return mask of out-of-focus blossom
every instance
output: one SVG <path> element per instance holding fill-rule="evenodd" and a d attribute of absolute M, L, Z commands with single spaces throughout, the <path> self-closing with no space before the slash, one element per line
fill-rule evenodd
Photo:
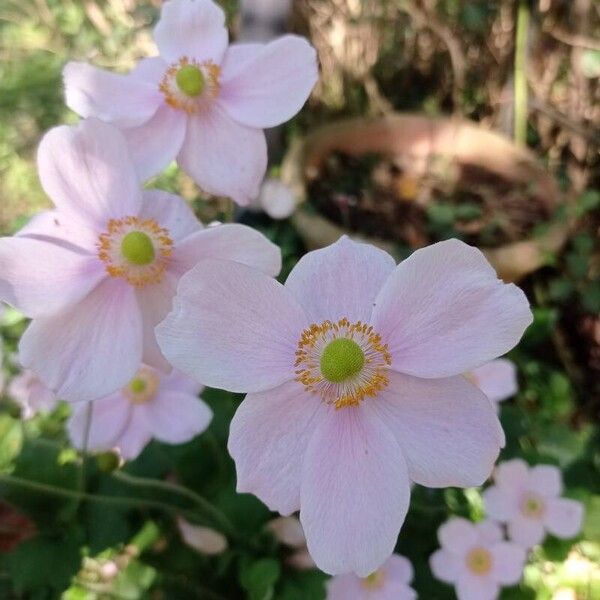
<path fill-rule="evenodd" d="M 153 437 L 167 443 L 176 444 L 188 441 L 205 430 L 212 419 L 212 413 L 208 406 L 197 397 L 203 388 L 188 377 L 174 370 L 168 375 L 144 365 L 138 371 L 133 379 L 121 390 L 91 403 L 76 403 L 68 425 L 68 431 L 73 444 L 76 448 L 101 451 L 116 448 L 125 460 L 134 460 Z M 86 433 L 88 426 L 88 415 L 90 420 L 86 446 Z"/>
<path fill-rule="evenodd" d="M 24 370 L 13 378 L 10 383 L 8 389 L 8 394 L 21 408 L 21 414 L 23 419 L 29 419 L 41 412 L 50 412 L 58 405 L 58 399 L 52 391 L 30 370 Z"/>
<path fill-rule="evenodd" d="M 183 540 L 186 544 L 202 554 L 209 555 L 215 555 L 220 554 L 226 550 L 228 546 L 227 539 L 219 532 L 207 527 L 195 525 L 180 517 L 177 520 L 177 526 Z"/>
<path fill-rule="evenodd" d="M 518 390 L 518 383 L 517 378 L 516 365 L 508 359 L 500 358 L 483 365 L 467 373 L 466 376 L 469 380 L 480 388 L 487 397 L 495 403 L 503 401 L 514 395 Z"/>
<path fill-rule="evenodd" d="M 270 218 L 278 220 L 285 219 L 291 216 L 295 210 L 296 204 L 295 198 L 292 189 L 279 179 L 274 177 L 266 179 L 262 185 L 259 196 L 255 204 L 257 208 L 262 209 Z"/>
<path fill-rule="evenodd" d="M 327 600 L 415 600 L 418 594 L 409 586 L 413 578 L 413 569 L 409 560 L 402 556 L 394 554 L 376 571 L 364 578 L 360 578 L 353 574 L 338 575 L 327 581 Z"/>
<path fill-rule="evenodd" d="M 461 518 L 452 518 L 438 529 L 438 537 L 441 548 L 430 557 L 430 565 L 434 575 L 439 579 L 455 586 L 458 600 L 496 600 L 502 587 L 516 584 L 521 578 L 526 558 L 525 550 L 515 543 L 503 541 L 502 531 L 499 526 L 491 521 L 485 521 L 475 524 Z"/>
<path fill-rule="evenodd" d="M 483 495 L 486 513 L 491 518 L 507 524 L 509 537 L 524 547 L 529 548 L 542 542 L 547 532 L 561 538 L 572 538 L 581 530 L 583 515 L 583 506 L 580 502 L 562 497 L 562 477 L 560 469 L 552 465 L 537 465 L 530 468 L 522 459 L 515 459 L 498 464 L 494 474 L 495 484 L 487 489 Z"/>
<path fill-rule="evenodd" d="M 287 517 L 279 517 L 271 520 L 266 527 L 275 537 L 279 542 L 295 550 L 296 551 L 287 558 L 287 563 L 291 566 L 300 570 L 314 568 L 315 564 L 306 547 L 306 539 L 300 521 L 294 516 Z"/>
<path fill-rule="evenodd" d="M 285 122 L 297 113 L 306 101 L 318 77 L 316 53 L 305 39 L 292 35 L 287 35 L 267 44 L 254 43 L 229 45 L 224 11 L 211 0 L 171 0 L 164 4 L 153 34 L 161 56 L 143 59 L 129 75 L 112 74 L 83 63 L 71 62 L 64 69 L 65 94 L 68 106 L 83 117 L 96 117 L 120 127 L 128 142 L 139 176 L 145 179 L 159 172 L 174 159 L 208 193 L 230 197 L 243 206 L 256 197 L 267 167 L 267 149 L 263 130 Z"/>
<path fill-rule="evenodd" d="M 207 385 L 248 394 L 232 420 L 228 447 L 237 467 L 237 490 L 254 493 L 272 509 L 287 515 L 299 510 L 310 553 L 319 568 L 333 575 L 353 572 L 362 577 L 371 574 L 391 555 L 409 504 L 410 481 L 432 487 L 481 485 L 489 475 L 505 438 L 491 402 L 461 374 L 505 353 L 516 344 L 533 317 L 523 292 L 513 285 L 503 284 L 480 251 L 454 239 L 418 250 L 398 266 L 387 252 L 344 238 L 329 247 L 306 254 L 293 269 L 284 286 L 256 270 L 232 262 L 204 260 L 181 279 L 173 310 L 156 331 L 163 352 L 176 367 Z"/>
<path fill-rule="evenodd" d="M 20 341 L 20 363 L 33 370 L 61 399 L 71 401 L 92 400 L 119 389 L 133 377 L 141 362 L 166 371 L 170 369 L 156 342 L 154 328 L 169 312 L 179 278 L 200 260 L 209 257 L 244 262 L 273 276 L 279 272 L 281 261 L 280 249 L 252 228 L 234 224 L 203 228 L 184 199 L 159 190 L 140 190 L 124 139 L 119 130 L 96 119 L 88 119 L 73 127 L 60 126 L 46 134 L 40 145 L 38 158 L 41 183 L 57 209 L 41 213 L 14 237 L 0 239 L 0 298 L 34 319 Z"/>

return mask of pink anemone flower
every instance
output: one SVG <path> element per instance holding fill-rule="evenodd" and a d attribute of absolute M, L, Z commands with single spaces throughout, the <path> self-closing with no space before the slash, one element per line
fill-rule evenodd
<path fill-rule="evenodd" d="M 38 158 L 41 183 L 56 208 L 40 214 L 15 237 L 0 239 L 0 298 L 34 319 L 20 341 L 20 362 L 35 373 L 58 397 L 69 401 L 92 400 L 121 388 L 133 377 L 141 362 L 168 371 L 170 367 L 158 348 L 153 329 L 169 312 L 179 278 L 200 260 L 208 257 L 242 261 L 273 276 L 279 272 L 281 261 L 279 249 L 254 229 L 235 224 L 204 228 L 183 199 L 159 190 L 140 190 L 124 139 L 118 129 L 92 118 L 74 127 L 60 126 L 47 133 L 40 144 Z"/>
<path fill-rule="evenodd" d="M 331 246 L 304 255 L 283 285 L 252 268 L 217 260 L 203 261 L 181 279 L 171 313 L 157 328 L 158 343 L 173 365 L 206 385 L 248 394 L 235 414 L 230 429 L 229 450 L 236 463 L 239 492 L 253 492 L 272 509 L 286 515 L 299 511 L 309 550 L 319 569 L 332 574 L 354 572 L 363 577 L 375 571 L 391 554 L 409 505 L 410 481 L 432 487 L 480 485 L 489 476 L 505 437 L 491 402 L 461 374 L 509 351 L 519 340 L 532 318 L 527 299 L 519 288 L 501 283 L 480 251 L 454 239 L 421 249 L 397 266 L 390 254 L 344 237 Z"/>
<path fill-rule="evenodd" d="M 504 358 L 500 358 L 485 364 L 465 374 L 468 379 L 478 387 L 492 402 L 497 403 L 501 402 L 516 394 L 518 390 L 518 386 L 516 365 L 511 361 Z"/>
<path fill-rule="evenodd" d="M 490 518 L 507 524 L 508 534 L 511 539 L 526 548 L 530 548 L 542 542 L 547 531 L 559 538 L 570 538 L 576 536 L 581 529 L 583 517 L 583 505 L 575 500 L 560 497 L 562 492 L 562 479 L 560 469 L 552 465 L 537 465 L 530 468 L 522 459 L 514 459 L 499 464 L 494 471 L 494 485 L 485 490 L 483 497 L 486 511 Z"/>
<path fill-rule="evenodd" d="M 258 195 L 267 164 L 267 150 L 263 129 L 278 125 L 294 116 L 306 101 L 318 77 L 316 53 L 305 39 L 289 34 L 267 44 L 254 43 L 229 45 L 224 11 L 211 0 L 171 0 L 163 5 L 160 19 L 153 32 L 160 56 L 145 59 L 128 75 L 113 74 L 79 62 L 67 63 L 64 72 L 66 104 L 82 117 L 96 117 L 121 128 L 131 150 L 134 162 L 142 181 L 158 173 L 176 158 L 179 165 L 206 192 L 231 198 L 243 206 Z"/>
<path fill-rule="evenodd" d="M 70 439 L 76 448 L 94 451 L 105 451 L 116 449 L 124 460 L 134 460 L 153 438 L 172 444 L 184 443 L 201 433 L 207 428 L 212 418 L 212 411 L 198 396 L 204 387 L 174 369 L 167 375 L 143 364 L 128 384 L 121 390 L 92 402 L 75 404 L 68 425 Z M 89 415 L 90 425 L 86 443 L 86 435 Z"/>
<path fill-rule="evenodd" d="M 485 521 L 474 524 L 462 518 L 453 517 L 439 528 L 438 537 L 442 548 L 434 553 L 430 559 L 430 565 L 434 575 L 442 581 L 455 585 L 458 600 L 496 600 L 503 586 L 515 585 L 521 579 L 526 559 L 526 553 L 519 545 L 503 540 L 502 531 L 498 525 L 490 521 Z"/>
<path fill-rule="evenodd" d="M 336 575 L 327 582 L 327 593 L 326 600 L 415 600 L 418 596 L 410 584 L 413 578 L 413 570 L 412 565 L 408 559 L 394 553 L 380 568 L 364 578 L 360 578 L 353 574 Z"/>

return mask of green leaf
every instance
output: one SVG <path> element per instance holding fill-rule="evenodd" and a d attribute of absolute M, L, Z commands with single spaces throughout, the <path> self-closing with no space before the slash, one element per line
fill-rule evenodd
<path fill-rule="evenodd" d="M 13 460 L 18 456 L 21 451 L 23 440 L 23 431 L 21 422 L 4 414 L 0 416 L 0 471 L 5 471 L 10 467 Z"/>
<path fill-rule="evenodd" d="M 265 558 L 252 563 L 246 564 L 243 563 L 240 575 L 240 583 L 243 588 L 248 591 L 250 600 L 270 600 L 273 596 L 274 586 L 281 574 L 281 569 L 279 564 L 276 560 Z"/>

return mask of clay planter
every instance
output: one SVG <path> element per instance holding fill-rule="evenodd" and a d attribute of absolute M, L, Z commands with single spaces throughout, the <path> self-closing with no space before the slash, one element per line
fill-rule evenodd
<path fill-rule="evenodd" d="M 342 226 L 315 212 L 306 209 L 307 181 L 318 173 L 326 158 L 336 150 L 355 156 L 374 153 L 400 158 L 409 156 L 413 167 L 425 174 L 431 165 L 433 156 L 438 164 L 440 160 L 448 164 L 485 169 L 489 174 L 531 188 L 535 200 L 551 214 L 560 200 L 559 192 L 553 179 L 537 162 L 534 156 L 499 134 L 484 129 L 468 121 L 445 118 L 436 119 L 413 114 L 395 114 L 372 120 L 361 118 L 338 122 L 323 127 L 291 146 L 282 164 L 282 180 L 293 188 L 300 205 L 294 216 L 295 225 L 309 248 L 313 249 L 328 245 L 347 232 Z M 506 281 L 516 281 L 544 265 L 550 256 L 561 248 L 567 238 L 568 226 L 564 223 L 549 228 L 543 235 L 521 240 L 492 248 L 481 248 L 497 271 L 500 277 Z M 365 236 L 353 231 L 353 236 L 374 244 L 394 254 L 396 245 L 391 240 Z"/>

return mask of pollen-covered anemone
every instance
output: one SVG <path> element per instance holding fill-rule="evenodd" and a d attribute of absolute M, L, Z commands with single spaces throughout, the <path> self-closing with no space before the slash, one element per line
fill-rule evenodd
<path fill-rule="evenodd" d="M 553 465 L 538 465 L 530 467 L 521 458 L 499 463 L 494 472 L 495 485 L 489 487 L 484 493 L 484 501 L 487 514 L 493 519 L 507 524 L 508 535 L 511 539 L 526 548 L 530 548 L 537 544 L 542 543 L 547 531 L 558 538 L 571 538 L 578 534 L 582 526 L 584 509 L 581 503 L 573 499 L 561 497 L 562 491 L 562 477 L 560 469 Z"/>
<path fill-rule="evenodd" d="M 124 460 L 134 460 L 153 438 L 171 444 L 185 443 L 207 428 L 212 418 L 212 413 L 209 407 L 197 397 L 204 387 L 173 369 L 169 375 L 142 364 L 130 381 L 119 391 L 88 403 L 76 403 L 68 423 L 68 432 L 73 445 L 78 448 L 94 451 L 116 450 Z"/>
<path fill-rule="evenodd" d="M 238 491 L 254 493 L 272 509 L 287 515 L 299 510 L 310 553 L 320 569 L 332 574 L 352 572 L 364 577 L 376 570 L 392 552 L 409 504 L 410 480 L 432 487 L 481 485 L 489 475 L 505 439 L 493 406 L 480 390 L 461 375 L 508 351 L 516 344 L 533 317 L 523 292 L 513 285 L 503 285 L 480 251 L 454 239 L 419 250 L 399 265 L 386 252 L 344 237 L 329 247 L 309 253 L 298 262 L 284 285 L 247 266 L 215 260 L 203 261 L 181 279 L 171 314 L 156 329 L 161 349 L 173 365 L 206 385 L 248 394 L 232 420 L 228 447 L 237 465 Z"/>
<path fill-rule="evenodd" d="M 267 150 L 263 129 L 281 124 L 295 115 L 306 101 L 318 77 L 316 53 L 306 40 L 294 35 L 286 35 L 267 44 L 236 44 L 229 46 L 224 10 L 211 0 L 171 0 L 164 3 L 153 35 L 161 55 L 142 60 L 132 72 L 126 75 L 113 74 L 84 63 L 70 61 L 63 70 L 67 106 L 83 117 L 96 117 L 120 127 L 128 143 L 140 178 L 144 180 L 158 173 L 174 159 L 208 193 L 232 198 L 243 206 L 258 196 L 267 165 Z"/>
<path fill-rule="evenodd" d="M 441 548 L 431 556 L 430 563 L 433 574 L 439 579 L 455 586 L 458 600 L 497 600 L 502 587 L 514 585 L 521 579 L 526 558 L 526 554 L 523 548 L 514 543 L 504 541 L 501 528 L 491 521 L 484 521 L 474 524 L 462 518 L 452 518 L 438 529 L 438 536 Z"/>
<path fill-rule="evenodd" d="M 34 319 L 20 341 L 20 359 L 23 366 L 32 370 L 59 398 L 71 401 L 96 399 L 123 387 L 133 376 L 142 361 L 153 367 L 167 371 L 171 368 L 157 346 L 154 328 L 169 312 L 179 278 L 200 260 L 209 257 L 244 262 L 272 276 L 280 270 L 280 250 L 252 228 L 235 224 L 204 228 L 183 199 L 159 190 L 141 190 L 125 141 L 119 130 L 96 119 L 88 119 L 73 127 L 63 126 L 53 129 L 44 136 L 38 152 L 39 173 L 42 186 L 55 204 L 55 209 L 38 215 L 14 237 L 0 239 L 0 298 Z"/>

